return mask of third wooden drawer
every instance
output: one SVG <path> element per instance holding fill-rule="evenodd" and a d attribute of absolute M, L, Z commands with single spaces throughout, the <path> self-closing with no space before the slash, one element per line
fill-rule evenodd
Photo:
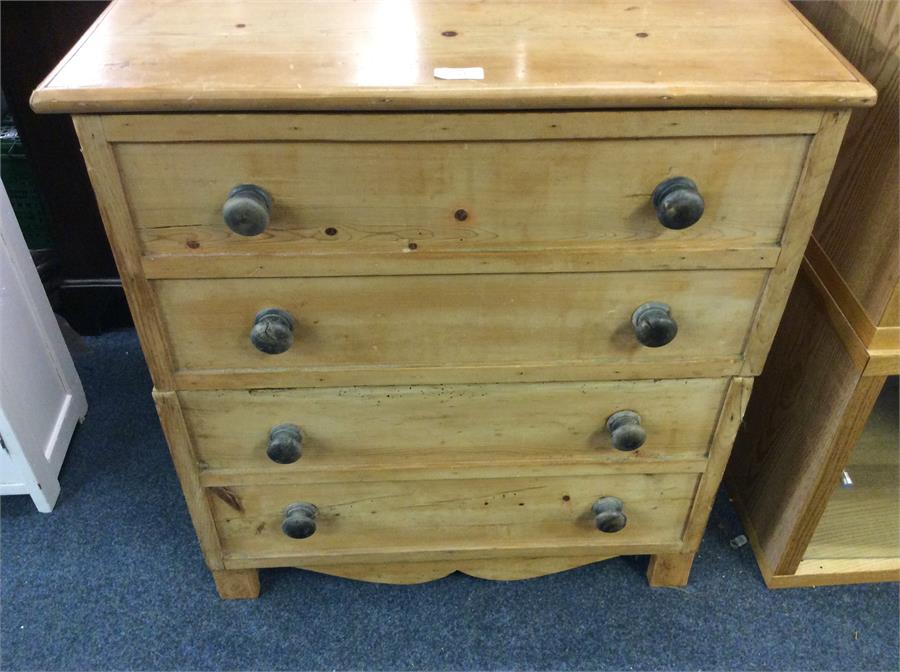
<path fill-rule="evenodd" d="M 624 381 L 565 383 L 318 388 L 285 390 L 179 391 L 178 398 L 197 459 L 219 482 L 250 472 L 282 480 L 356 468 L 376 469 L 416 467 L 517 466 L 564 464 L 590 465 L 659 462 L 658 469 L 703 469 L 729 380 L 709 379 Z M 630 453 L 614 448 L 606 419 L 622 410 L 637 412 L 646 437 L 644 444 Z M 301 438 L 292 463 L 277 463 L 268 454 L 272 429 L 286 423 L 300 429 Z"/>

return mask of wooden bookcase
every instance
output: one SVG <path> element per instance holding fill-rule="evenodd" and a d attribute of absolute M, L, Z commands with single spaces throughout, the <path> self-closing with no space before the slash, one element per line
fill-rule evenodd
<path fill-rule="evenodd" d="M 898 3 L 849 0 L 795 3 L 800 10 L 880 91 L 877 106 L 854 114 L 799 275 L 762 376 L 758 380 L 726 474 L 728 488 L 746 528 L 767 585 L 774 588 L 900 579 L 900 485 L 898 481 L 898 423 L 897 376 L 900 371 L 898 188 Z M 841 484 L 845 469 L 853 484 Z"/>

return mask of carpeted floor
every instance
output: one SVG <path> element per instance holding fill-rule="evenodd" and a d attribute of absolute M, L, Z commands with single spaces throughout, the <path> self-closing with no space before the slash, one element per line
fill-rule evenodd
<path fill-rule="evenodd" d="M 898 586 L 893 584 L 780 591 L 765 590 L 748 545 L 733 550 L 728 542 L 742 531 L 728 500 L 721 494 L 686 590 L 650 590 L 644 581 L 645 558 L 621 558 L 535 580 L 501 583 L 454 575 L 433 583 L 407 587 L 359 583 L 297 570 L 262 571 L 262 596 L 257 602 L 219 601 L 197 545 L 150 398 L 150 381 L 133 331 L 123 331 L 85 340 L 86 350 L 75 357 L 91 404 L 86 422 L 77 432 L 61 476 L 62 494 L 53 514 L 38 514 L 27 497 L 4 497 L 0 532 L 2 604 L 1 657 L 3 670 L 368 669 L 607 669 L 898 670 Z"/>

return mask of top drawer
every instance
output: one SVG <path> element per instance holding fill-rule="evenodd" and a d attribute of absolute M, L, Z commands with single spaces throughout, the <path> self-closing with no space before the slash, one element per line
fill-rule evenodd
<path fill-rule="evenodd" d="M 130 141 L 113 143 L 130 206 L 145 255 L 278 254 L 529 251 L 550 247 L 646 249 L 677 248 L 689 255 L 693 246 L 729 250 L 778 245 L 811 136 L 804 134 L 761 135 L 753 124 L 724 123 L 718 116 L 697 112 L 693 116 L 638 113 L 584 114 L 424 115 L 444 121 L 425 129 L 420 115 L 400 115 L 389 124 L 382 115 L 354 115 L 341 127 L 320 117 L 277 115 L 288 127 L 272 130 L 272 119 L 235 114 L 233 131 L 221 132 L 222 115 L 210 117 L 208 130 L 195 123 L 191 133 L 178 131 L 179 118 L 153 120 L 151 130 L 123 131 L 119 120 L 118 135 Z M 651 202 L 652 191 L 662 182 L 678 175 L 694 180 L 706 205 L 698 223 L 675 231 L 662 225 Z M 223 221 L 223 207 L 231 189 L 241 184 L 256 184 L 272 197 L 271 217 L 261 234 L 246 236 L 231 231 Z M 502 125 L 526 127 L 516 133 Z"/>

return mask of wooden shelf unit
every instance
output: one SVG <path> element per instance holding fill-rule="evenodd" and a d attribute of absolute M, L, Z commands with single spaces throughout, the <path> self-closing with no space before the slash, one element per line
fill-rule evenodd
<path fill-rule="evenodd" d="M 845 469 L 853 484 L 839 483 L 833 486 L 833 492 L 797 570 L 796 575 L 839 574 L 853 567 L 857 571 L 872 571 L 887 570 L 896 566 L 900 557 L 900 458 L 898 428 L 898 376 L 891 376 L 886 382 Z"/>
<path fill-rule="evenodd" d="M 774 588 L 900 580 L 900 505 L 897 377 L 900 372 L 900 319 L 898 201 L 898 53 L 898 4 L 893 2 L 840 0 L 794 4 L 879 89 L 878 105 L 854 115 L 793 290 L 763 373 L 758 379 L 726 473 L 726 483 L 746 529 L 767 585 Z M 841 474 L 846 468 L 855 485 L 841 488 Z"/>

